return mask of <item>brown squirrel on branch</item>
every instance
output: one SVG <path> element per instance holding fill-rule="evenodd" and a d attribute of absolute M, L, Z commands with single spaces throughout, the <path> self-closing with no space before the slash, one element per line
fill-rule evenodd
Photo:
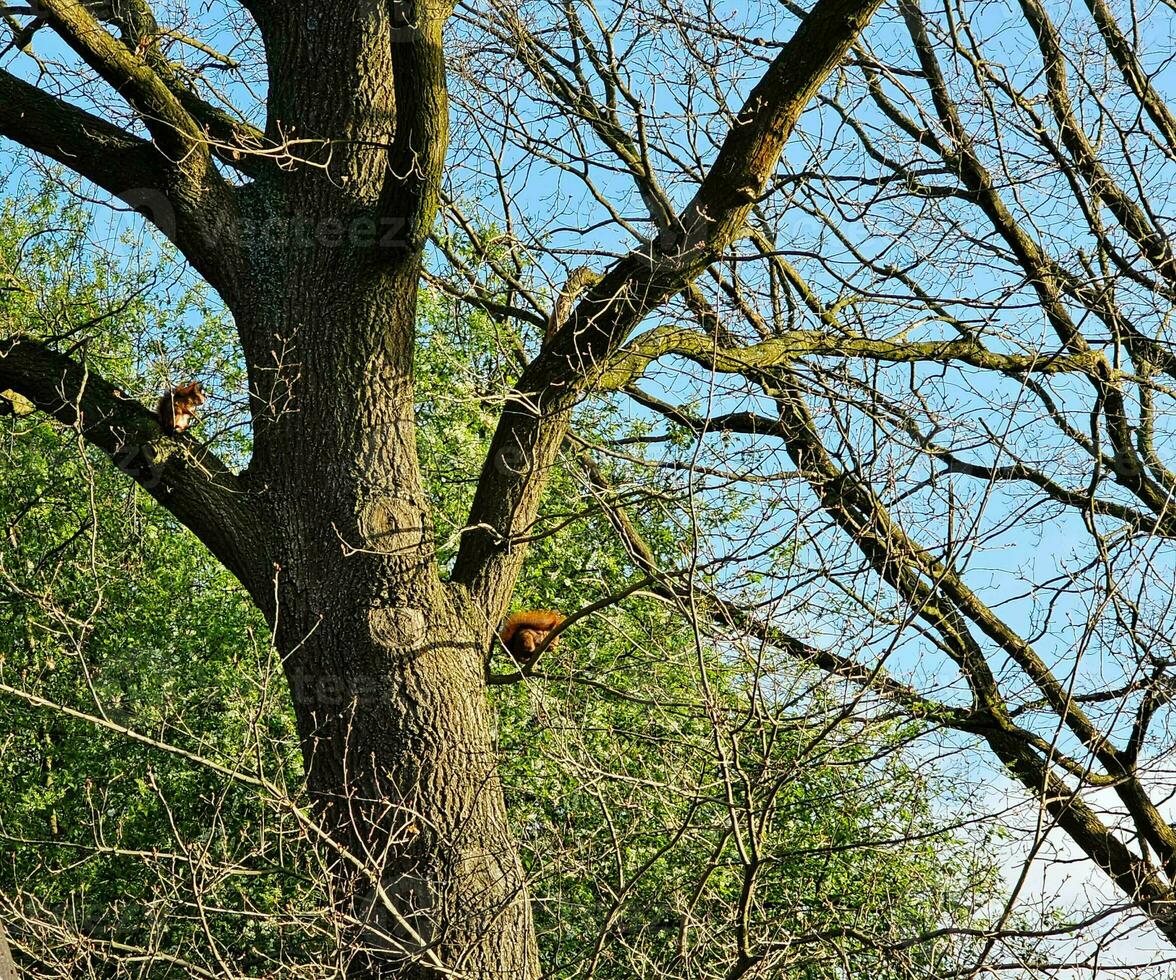
<path fill-rule="evenodd" d="M 528 610 L 512 614 L 505 622 L 499 634 L 500 640 L 520 666 L 530 666 L 536 658 L 538 650 L 549 632 L 557 627 L 564 621 L 565 617 L 557 612 L 549 610 Z M 553 650 L 558 646 L 559 640 L 557 635 L 546 649 Z"/>
<path fill-rule="evenodd" d="M 161 427 L 169 434 L 179 434 L 185 432 L 196 417 L 195 409 L 205 402 L 206 396 L 200 383 L 195 381 L 175 387 L 171 392 L 165 392 L 158 401 L 157 413 Z"/>

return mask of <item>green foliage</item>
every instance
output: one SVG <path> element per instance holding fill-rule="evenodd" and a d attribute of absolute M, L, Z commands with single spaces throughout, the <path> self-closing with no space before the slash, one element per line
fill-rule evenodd
<path fill-rule="evenodd" d="M 33 919 L 67 921 L 97 942 L 116 941 L 132 949 L 160 948 L 198 962 L 209 959 L 196 902 L 241 913 L 208 916 L 209 933 L 244 967 L 291 954 L 281 927 L 305 904 L 307 848 L 290 848 L 286 838 L 297 835 L 289 814 L 249 787 L 184 757 L 129 740 L 121 726 L 233 770 L 255 771 L 259 759 L 275 786 L 300 785 L 301 765 L 280 671 L 271 656 L 267 629 L 234 579 L 166 513 L 75 435 L 32 416 L 5 422 L 0 432 L 0 457 L 8 477 L 0 485 L 0 682 L 30 697 L 0 693 L 0 780 L 7 789 L 0 813 L 0 895 L 23 895 L 22 912 Z M 82 216 L 69 207 L 51 212 L 43 199 L 15 222 L 11 205 L 0 228 L 0 265 L 9 275 L 0 313 L 9 330 L 45 334 L 53 309 L 68 323 L 108 312 L 89 338 L 110 375 L 156 388 L 137 354 L 157 324 L 185 320 L 191 363 L 215 363 L 224 321 L 191 322 L 193 294 L 185 289 L 173 304 L 142 280 L 122 279 L 112 266 L 81 274 Z M 42 938 L 68 970 L 82 971 L 84 952 L 67 932 L 49 929 Z M 65 227 L 52 235 L 29 228 L 33 218 Z M 101 725 L 66 714 L 44 702 L 95 715 Z"/>

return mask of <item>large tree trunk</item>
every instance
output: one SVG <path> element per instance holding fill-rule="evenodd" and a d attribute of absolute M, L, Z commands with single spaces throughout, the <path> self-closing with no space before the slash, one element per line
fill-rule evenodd
<path fill-rule="evenodd" d="M 444 593 L 415 605 L 365 610 L 343 578 L 310 574 L 296 590 L 281 590 L 293 608 L 279 632 L 282 648 L 293 652 L 288 661 L 310 790 L 318 806 L 323 826 L 340 848 L 333 861 L 343 897 L 341 912 L 354 920 L 346 930 L 354 946 L 349 977 L 437 977 L 441 966 L 471 977 L 504 976 L 526 978 L 538 975 L 536 946 L 521 868 L 507 818 L 495 760 L 480 645 Z M 333 609 L 312 632 L 293 627 L 313 607 Z"/>
<path fill-rule="evenodd" d="M 539 975 L 536 945 L 520 862 L 508 823 L 497 769 L 485 682 L 485 659 L 493 625 L 466 600 L 462 588 L 442 583 L 436 568 L 430 523 L 416 454 L 411 365 L 420 259 L 411 254 L 378 268 L 313 245 L 288 252 L 269 304 L 244 311 L 245 335 L 287 347 L 270 369 L 255 372 L 256 468 L 278 535 L 270 615 L 292 692 L 309 783 L 325 831 L 339 848 L 333 863 L 353 946 L 349 974 L 358 977 L 438 977 L 449 969 L 465 976 L 526 978 Z M 249 362 L 265 365 L 260 349 Z"/>
<path fill-rule="evenodd" d="M 245 481 L 264 503 L 275 531 L 273 581 L 249 583 L 267 608 L 292 692 L 310 791 L 332 849 L 340 914 L 347 918 L 349 974 L 356 977 L 537 977 L 537 942 L 497 771 L 483 667 L 493 625 L 456 586 L 442 584 L 435 562 L 431 523 L 416 452 L 412 367 L 421 255 L 432 218 L 447 132 L 441 29 L 445 5 L 362 2 L 275 6 L 268 34 L 283 40 L 270 49 L 269 136 L 276 144 L 288 139 L 299 162 L 256 181 L 240 195 L 248 288 L 230 296 L 250 369 L 255 455 Z"/>

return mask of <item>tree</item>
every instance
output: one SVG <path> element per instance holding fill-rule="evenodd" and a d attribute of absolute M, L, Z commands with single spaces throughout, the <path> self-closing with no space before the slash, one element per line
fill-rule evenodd
<path fill-rule="evenodd" d="M 861 688 L 845 707 L 897 712 L 985 751 L 1042 807 L 1041 836 L 1055 825 L 1170 942 L 1176 832 L 1164 811 L 1171 588 L 1167 313 L 1173 268 L 1165 208 L 1176 129 L 1163 96 L 1164 10 L 1136 23 L 1102 2 L 1066 10 L 1023 0 L 1014 19 L 950 2 L 932 16 L 910 1 L 861 39 L 876 3 L 821 0 L 810 11 L 754 5 L 732 20 L 707 3 L 458 7 L 372 2 L 327 8 L 252 0 L 223 26 L 158 22 L 143 3 L 43 0 L 20 25 L 13 56 L 51 32 L 64 65 L 41 60 L 38 85 L 0 74 L 0 131 L 148 213 L 231 310 L 249 380 L 250 463 L 240 471 L 193 439 L 163 439 L 145 407 L 121 396 L 70 336 L 6 336 L 0 381 L 122 463 L 240 579 L 271 627 L 287 673 L 320 831 L 338 844 L 338 886 L 372 955 L 353 975 L 537 974 L 533 923 L 493 753 L 483 663 L 532 545 L 549 530 L 540 505 L 562 450 L 580 448 L 574 419 L 621 393 L 665 425 L 661 453 L 635 454 L 648 470 L 690 473 L 685 499 L 704 507 L 710 479 L 760 490 L 722 537 L 687 522 L 679 561 L 648 546 L 606 464 L 587 462 L 585 487 L 630 555 L 633 583 L 731 639 L 752 639 Z M 537 336 L 501 410 L 453 556 L 437 546 L 416 444 L 413 351 L 421 279 L 494 317 L 529 326 Z M 1061 528 L 1074 561 L 1040 552 L 987 582 L 973 564 L 985 549 Z M 549 202 L 573 179 L 584 183 L 574 220 Z M 456 145 L 448 153 L 447 53 L 453 61 Z M 117 91 L 126 110 L 95 111 L 96 79 Z M 249 123 L 254 78 L 265 83 L 265 119 Z M 214 50 L 218 38 L 240 43 L 241 62 Z M 1074 42 L 1057 25 L 1063 16 L 1085 24 Z M 224 70 L 233 80 L 223 98 L 209 76 Z"/>
<path fill-rule="evenodd" d="M 333 852 L 307 830 L 292 712 L 264 623 L 226 571 L 147 495 L 119 493 L 124 476 L 71 433 L 24 409 L 1 427 L 0 460 L 23 478 L 0 484 L 0 521 L 7 543 L 0 566 L 0 839 L 0 921 L 10 922 L 30 977 L 140 976 L 147 962 L 166 975 L 242 974 L 321 978 L 349 953 L 324 867 Z M 909 752 L 910 724 L 842 717 L 843 704 L 790 664 L 758 649 L 695 647 L 690 620 L 655 599 L 630 595 L 584 629 L 525 684 L 496 684 L 493 702 L 506 799 L 533 895 L 544 975 L 607 977 L 762 969 L 798 977 L 836 976 L 844 963 L 870 975 L 904 977 L 961 964 L 970 942 L 938 931 L 943 917 L 977 926 L 994 877 L 944 818 L 945 797 Z M 210 365 L 231 338 L 231 326 L 201 291 L 172 287 L 171 262 L 132 276 L 103 254 L 91 269 L 90 225 L 78 206 L 55 208 L 52 197 L 14 200 L 0 226 L 0 267 L 6 271 L 5 315 L 27 327 L 63 314 L 95 322 L 90 338 L 106 370 L 147 391 L 162 350 L 152 324 L 183 322 L 185 356 Z M 455 321 L 453 303 L 426 291 L 420 304 L 416 366 L 420 456 L 440 541 L 468 512 L 472 483 L 455 479 L 483 455 L 494 430 L 485 401 L 508 393 L 513 360 L 499 361 L 503 326 L 478 313 Z M 579 510 L 581 466 L 574 457 L 556 467 L 543 508 L 564 527 L 535 546 L 520 592 L 538 599 L 557 581 L 569 609 L 624 591 L 632 572 L 622 540 L 561 516 Z M 635 513 L 650 550 L 670 558 L 682 518 Z M 644 427 L 606 411 L 578 431 L 594 441 L 638 435 Z M 210 379 L 219 392 L 235 385 L 227 369 Z M 716 791 L 731 774 L 741 774 L 730 795 Z M 771 671 L 770 699 L 754 677 Z M 706 524 L 725 520 L 716 502 Z M 613 480 L 629 468 L 612 463 Z"/>
<path fill-rule="evenodd" d="M 187 70 L 164 52 L 168 29 L 138 0 L 97 9 L 75 0 L 45 0 L 28 30 L 44 25 L 127 103 L 135 125 L 125 128 L 9 73 L 0 76 L 0 131 L 147 211 L 233 314 L 250 380 L 253 457 L 240 474 L 188 439 L 164 440 L 148 409 L 120 398 L 116 384 L 39 337 L 6 337 L 0 380 L 116 458 L 133 449 L 144 458 L 136 478 L 237 576 L 274 629 L 292 693 L 309 783 L 326 832 L 339 842 L 338 873 L 359 914 L 384 918 L 390 940 L 351 975 L 427 975 L 454 962 L 473 975 L 537 976 L 534 928 L 496 773 L 483 666 L 495 625 L 508 604 L 547 475 L 565 437 L 572 409 L 602 362 L 651 308 L 689 283 L 728 246 L 769 180 L 797 117 L 870 17 L 878 0 L 822 0 L 764 75 L 678 228 L 612 264 L 524 373 L 500 422 L 451 574 L 444 582 L 436 563 L 415 441 L 412 359 L 418 285 L 445 167 L 448 125 L 443 28 L 450 12 L 446 3 L 244 4 L 266 49 L 266 125 L 256 129 L 200 97 Z M 346 711 L 318 703 L 324 677 L 348 692 Z"/>

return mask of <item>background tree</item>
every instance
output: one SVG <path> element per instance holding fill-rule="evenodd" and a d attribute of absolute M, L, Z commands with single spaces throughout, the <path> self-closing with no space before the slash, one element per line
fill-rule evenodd
<path fill-rule="evenodd" d="M 724 572 L 701 608 L 838 676 L 858 679 L 895 708 L 980 748 L 1041 805 L 1025 849 L 1030 858 L 1054 846 L 1099 868 L 1115 886 L 1087 906 L 1094 937 L 1070 965 L 1097 971 L 1102 921 L 1126 907 L 1148 946 L 1170 944 L 1174 830 L 1169 807 L 1172 602 L 1170 365 L 1172 126 L 1171 9 L 1064 3 L 975 4 L 948 2 L 932 7 L 906 2 L 878 16 L 794 139 L 770 193 L 757 200 L 740 241 L 611 360 L 600 381 L 664 420 L 668 445 L 686 435 L 690 449 L 663 460 L 755 494 L 744 524 L 706 545 Z M 500 44 L 472 50 L 455 99 L 482 107 L 463 146 L 507 145 L 453 194 L 447 217 L 457 229 L 495 220 L 522 268 L 567 266 L 674 216 L 731 119 L 726 94 L 774 55 L 780 12 L 756 5 L 733 20 L 639 4 L 578 6 L 526 20 L 505 3 L 489 19 L 459 7 L 468 27 L 492 32 Z M 451 254 L 452 288 L 473 303 L 486 297 L 476 276 Z M 558 175 L 562 206 L 537 207 L 538 167 Z M 984 953 L 988 968 L 1020 968 L 994 941 Z M 519 320 L 534 311 L 524 280 L 513 295 Z M 1028 865 L 1015 883 L 1015 896 L 1038 887 Z M 500 262 L 497 278 L 509 286 L 520 273 Z M 773 544 L 796 547 L 773 565 Z"/>

